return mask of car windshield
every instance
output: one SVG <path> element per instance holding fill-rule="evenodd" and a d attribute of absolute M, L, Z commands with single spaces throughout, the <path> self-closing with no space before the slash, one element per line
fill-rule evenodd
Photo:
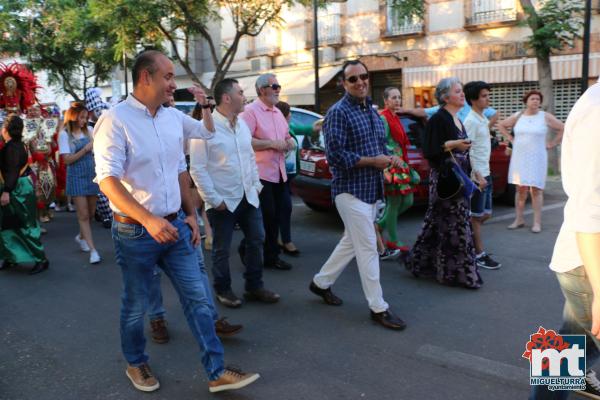
<path fill-rule="evenodd" d="M 291 110 L 292 117 L 291 119 L 291 123 L 293 123 L 297 125 L 307 125 L 312 126 L 312 125 L 315 121 L 319 119 L 319 118 L 311 114 L 296 110 Z"/>

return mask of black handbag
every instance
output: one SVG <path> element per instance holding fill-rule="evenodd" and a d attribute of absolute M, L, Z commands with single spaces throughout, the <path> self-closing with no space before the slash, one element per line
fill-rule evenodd
<path fill-rule="evenodd" d="M 448 200 L 462 194 L 469 201 L 475 190 L 480 190 L 476 183 L 471 180 L 456 161 L 452 152 L 449 151 L 451 158 L 446 159 L 439 171 L 439 175 L 437 187 L 437 191 L 438 199 L 443 200 Z"/>

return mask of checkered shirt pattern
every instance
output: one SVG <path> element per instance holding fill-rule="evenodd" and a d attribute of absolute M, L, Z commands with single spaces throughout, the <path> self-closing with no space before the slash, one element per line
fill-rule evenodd
<path fill-rule="evenodd" d="M 354 167 L 362 157 L 374 157 L 383 154 L 387 155 L 385 129 L 381 118 L 372 106 L 371 98 L 366 98 L 366 104 L 361 103 L 347 93 L 343 98 L 332 106 L 327 113 L 323 126 L 326 148 L 327 159 L 333 176 L 332 185 L 332 199 L 342 193 L 348 193 L 366 203 L 371 204 L 384 198 L 382 171 L 372 167 Z"/>
<path fill-rule="evenodd" d="M 96 205 L 96 210 L 103 220 L 112 219 L 113 215 L 113 213 L 110 207 L 109 201 L 105 195 L 101 192 L 98 195 L 98 197 Z"/>

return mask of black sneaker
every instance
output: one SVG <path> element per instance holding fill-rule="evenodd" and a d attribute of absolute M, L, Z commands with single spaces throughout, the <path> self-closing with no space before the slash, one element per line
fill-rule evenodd
<path fill-rule="evenodd" d="M 586 373 L 586 378 L 585 376 L 586 384 L 586 389 L 582 391 L 577 391 L 578 395 L 594 399 L 600 399 L 600 381 L 597 377 L 595 371 L 590 369 Z"/>
<path fill-rule="evenodd" d="M 234 294 L 232 290 L 227 290 L 229 291 L 218 293 L 216 293 L 216 297 L 219 302 L 220 303 L 227 307 L 232 308 L 238 308 L 242 305 L 242 301 Z"/>
<path fill-rule="evenodd" d="M 394 259 L 398 257 L 401 251 L 398 249 L 385 249 L 383 253 L 379 254 L 379 257 L 381 261 L 389 260 Z"/>
<path fill-rule="evenodd" d="M 501 266 L 501 264 L 493 260 L 488 254 L 485 253 L 481 256 L 476 258 L 476 262 L 478 267 L 491 270 L 499 269 Z"/>

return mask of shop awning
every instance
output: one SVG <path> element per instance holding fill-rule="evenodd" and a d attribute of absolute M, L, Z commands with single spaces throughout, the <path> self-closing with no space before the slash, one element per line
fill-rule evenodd
<path fill-rule="evenodd" d="M 481 80 L 491 83 L 503 83 L 533 81 L 538 81 L 536 58 L 516 59 L 465 64 L 413 67 L 403 68 L 403 82 L 405 87 L 434 87 L 442 78 L 456 76 L 463 82 L 468 82 L 474 80 Z M 575 55 L 553 56 L 551 60 L 554 80 L 581 78 L 581 70 L 582 54 Z M 591 53 L 590 58 L 590 76 L 598 76 L 600 72 L 600 53 Z"/>

